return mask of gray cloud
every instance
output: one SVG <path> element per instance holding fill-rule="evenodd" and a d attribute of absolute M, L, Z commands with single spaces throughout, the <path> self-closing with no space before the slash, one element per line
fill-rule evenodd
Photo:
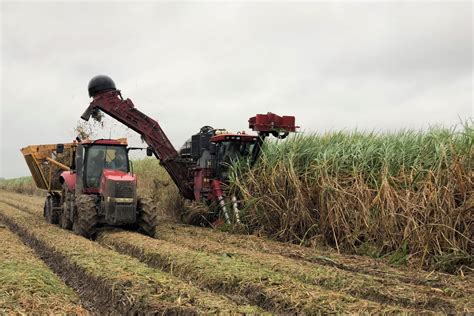
<path fill-rule="evenodd" d="M 93 75 L 101 73 L 110 75 L 126 97 L 130 97 L 141 110 L 160 122 L 176 147 L 205 124 L 237 130 L 246 128 L 248 116 L 268 111 L 296 115 L 298 123 L 307 132 L 337 129 L 395 130 L 402 128 L 423 128 L 435 124 L 451 125 L 472 116 L 472 2 L 358 3 L 337 2 L 293 3 L 63 3 L 15 3 L 2 2 L 1 7 L 1 146 L 0 176 L 9 177 L 27 175 L 28 171 L 18 148 L 31 144 L 66 142 L 74 138 L 73 128 L 89 101 L 86 89 L 88 81 Z M 139 144 L 139 138 L 132 132 L 108 119 L 101 137 L 129 135 L 133 144 Z"/>

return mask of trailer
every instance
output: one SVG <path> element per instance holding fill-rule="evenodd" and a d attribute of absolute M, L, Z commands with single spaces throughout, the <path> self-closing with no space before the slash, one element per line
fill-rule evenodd
<path fill-rule="evenodd" d="M 34 145 L 31 145 L 21 149 L 23 155 L 30 171 L 37 188 L 52 193 L 61 191 L 62 185 L 59 180 L 61 172 L 65 171 L 69 171 L 73 163 L 75 149 L 78 145 L 75 143 L 59 144 Z"/>

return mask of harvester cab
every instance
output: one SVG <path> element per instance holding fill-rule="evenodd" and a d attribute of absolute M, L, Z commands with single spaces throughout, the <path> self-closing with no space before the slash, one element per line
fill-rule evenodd
<path fill-rule="evenodd" d="M 235 133 L 231 133 L 224 129 L 215 129 L 209 126 L 203 126 L 199 133 L 192 135 L 191 139 L 186 142 L 181 148 L 179 153 L 182 158 L 187 159 L 194 164 L 197 168 L 204 169 L 209 169 L 209 175 L 225 182 L 228 178 L 228 167 L 234 162 L 242 158 L 250 157 L 258 141 L 257 135 L 248 135 L 243 132 Z"/>

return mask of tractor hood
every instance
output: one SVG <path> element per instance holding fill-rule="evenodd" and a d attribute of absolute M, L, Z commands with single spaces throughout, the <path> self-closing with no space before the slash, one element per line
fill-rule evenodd
<path fill-rule="evenodd" d="M 136 176 L 130 174 L 119 170 L 109 169 L 104 169 L 102 178 L 106 180 L 119 181 L 136 181 Z"/>
<path fill-rule="evenodd" d="M 102 174 L 100 188 L 100 192 L 103 196 L 130 197 L 135 196 L 137 179 L 136 176 L 130 174 L 119 170 L 108 169 L 104 169 Z"/>

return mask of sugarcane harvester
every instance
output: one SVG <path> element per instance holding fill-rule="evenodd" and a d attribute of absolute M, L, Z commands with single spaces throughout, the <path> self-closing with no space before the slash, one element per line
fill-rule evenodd
<path fill-rule="evenodd" d="M 230 164 L 244 157 L 249 159 L 252 164 L 258 159 L 265 138 L 271 135 L 280 138 L 284 138 L 291 132 L 296 132 L 295 120 L 294 116 L 279 116 L 273 113 L 259 114 L 249 119 L 249 128 L 257 132 L 257 136 L 243 133 L 230 133 L 222 129 L 215 129 L 209 126 L 202 127 L 199 132 L 191 137 L 179 151 L 174 148 L 158 122 L 138 110 L 130 99 L 124 99 L 112 79 L 106 76 L 100 75 L 91 79 L 88 86 L 89 94 L 93 99 L 81 118 L 87 121 L 102 111 L 138 133 L 148 145 L 147 155 L 154 155 L 160 162 L 178 188 L 180 193 L 185 199 L 212 202 L 218 203 L 225 218 L 226 222 L 231 222 L 224 198 L 226 194 L 223 189 L 223 184 L 227 183 Z M 232 205 L 237 222 L 239 219 L 237 202 L 236 198 L 232 196 Z"/>

